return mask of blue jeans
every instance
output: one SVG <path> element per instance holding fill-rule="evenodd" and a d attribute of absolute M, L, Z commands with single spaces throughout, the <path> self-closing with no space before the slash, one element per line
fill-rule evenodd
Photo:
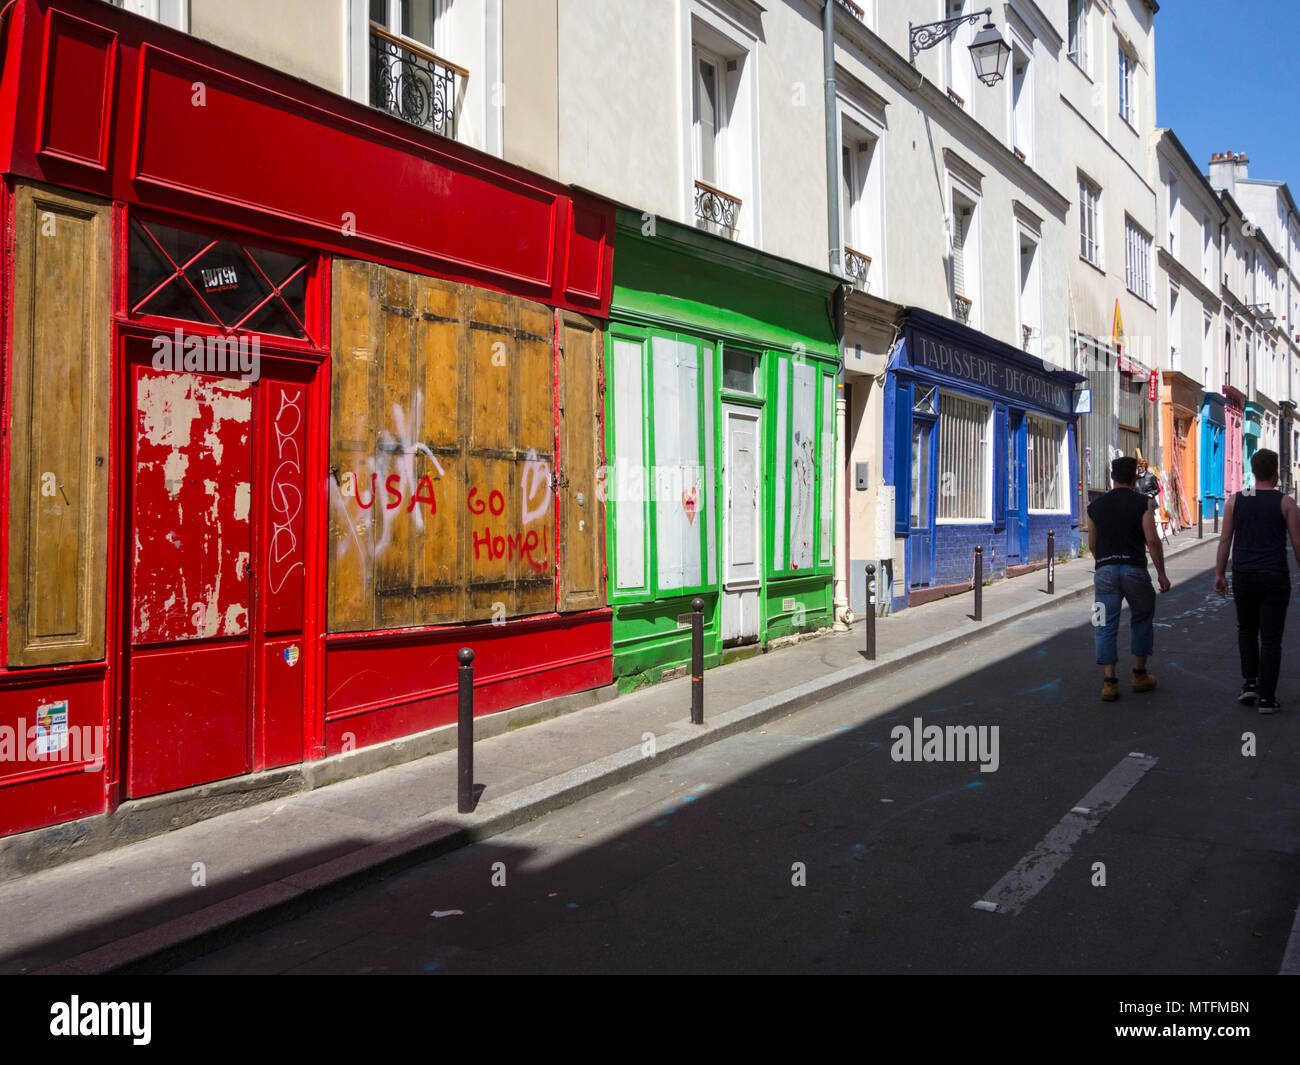
<path fill-rule="evenodd" d="M 1097 665 L 1114 665 L 1117 661 L 1117 638 L 1122 602 L 1127 599 L 1130 609 L 1130 647 L 1134 657 L 1149 656 L 1153 650 L 1153 622 L 1156 599 L 1155 589 L 1145 567 L 1109 564 L 1097 568 L 1094 577 L 1094 618 Z M 1095 611 L 1099 604 L 1103 611 L 1099 619 Z"/>

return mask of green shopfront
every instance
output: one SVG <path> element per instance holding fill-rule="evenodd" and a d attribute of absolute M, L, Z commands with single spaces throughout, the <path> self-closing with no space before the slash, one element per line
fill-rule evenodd
<path fill-rule="evenodd" d="M 835 388 L 839 354 L 833 308 L 838 279 L 696 229 L 622 210 L 618 218 L 612 304 L 606 343 L 606 475 L 608 594 L 613 613 L 614 674 L 623 690 L 675 675 L 689 664 L 692 599 L 703 598 L 705 665 L 779 638 L 830 626 L 832 619 Z"/>

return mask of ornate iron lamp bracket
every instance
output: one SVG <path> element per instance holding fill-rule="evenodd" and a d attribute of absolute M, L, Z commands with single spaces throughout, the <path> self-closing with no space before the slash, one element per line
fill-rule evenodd
<path fill-rule="evenodd" d="M 952 37 L 958 28 L 965 23 L 976 24 L 979 19 L 992 16 L 992 7 L 982 11 L 965 14 L 932 23 L 916 25 L 909 22 L 909 63 L 914 65 L 916 56 L 919 52 L 935 46 Z"/>

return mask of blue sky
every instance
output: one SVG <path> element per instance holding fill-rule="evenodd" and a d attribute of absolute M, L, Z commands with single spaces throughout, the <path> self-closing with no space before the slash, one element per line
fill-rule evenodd
<path fill-rule="evenodd" d="M 1250 177 L 1289 182 L 1293 195 L 1300 195 L 1300 121 L 1296 116 L 1296 101 L 1300 94 L 1300 1 L 1286 0 L 1162 0 L 1155 22 L 1158 127 L 1171 127 L 1204 174 L 1212 153 L 1222 151 L 1244 152 L 1250 160 Z"/>

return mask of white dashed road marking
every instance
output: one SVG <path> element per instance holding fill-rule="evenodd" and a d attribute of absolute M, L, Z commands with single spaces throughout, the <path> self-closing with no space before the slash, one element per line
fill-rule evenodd
<path fill-rule="evenodd" d="M 981 911 L 1017 914 L 1051 879 L 1070 858 L 1075 844 L 1086 834 L 1094 830 L 1102 819 L 1138 782 L 1159 761 L 1155 757 L 1133 752 L 1122 760 L 1082 799 L 1068 812 L 1056 826 L 973 906 Z"/>

